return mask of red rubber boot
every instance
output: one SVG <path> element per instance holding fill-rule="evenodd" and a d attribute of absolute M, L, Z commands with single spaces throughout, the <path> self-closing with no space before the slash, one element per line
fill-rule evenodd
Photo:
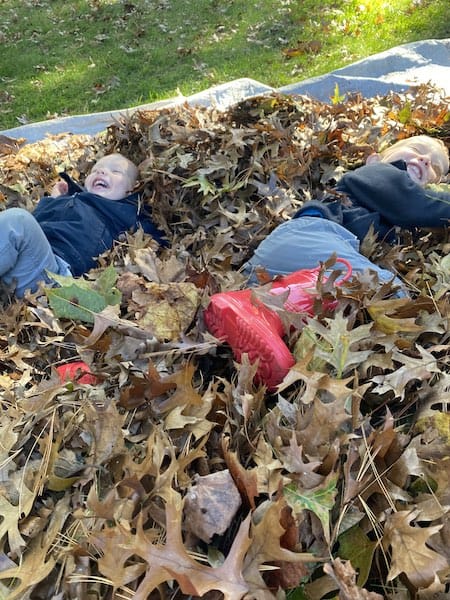
<path fill-rule="evenodd" d="M 252 363 L 259 361 L 255 380 L 266 385 L 269 390 L 274 390 L 295 363 L 293 356 L 282 339 L 286 332 L 278 315 L 263 304 L 252 298 L 251 289 L 213 294 L 204 313 L 204 317 L 207 328 L 214 336 L 230 345 L 237 361 L 241 361 L 242 354 L 246 353 Z M 316 286 L 321 267 L 314 269 L 297 271 L 274 282 L 270 292 L 277 295 L 289 290 L 289 294 L 284 304 L 285 309 L 292 312 L 303 312 L 312 315 L 314 301 L 317 296 Z M 347 268 L 347 274 L 336 283 L 341 283 L 350 277 L 352 269 L 349 263 L 343 259 L 337 259 L 337 262 L 343 262 Z"/>
<path fill-rule="evenodd" d="M 83 384 L 97 385 L 98 381 L 97 377 L 92 373 L 88 365 L 82 361 L 76 361 L 70 363 L 64 364 L 57 367 L 56 370 L 59 376 L 61 383 L 64 383 L 68 381 L 76 381 Z"/>
<path fill-rule="evenodd" d="M 311 269 L 305 269 L 296 271 L 286 276 L 281 277 L 275 280 L 271 288 L 270 293 L 277 295 L 284 293 L 289 288 L 289 294 L 284 304 L 284 308 L 289 311 L 298 313 L 302 311 L 313 317 L 314 313 L 314 302 L 317 297 L 317 285 L 321 267 Z M 352 268 L 349 262 L 345 259 L 337 258 L 335 262 L 344 264 L 347 270 L 343 277 L 336 281 L 336 285 L 339 285 L 350 278 L 352 274 Z M 333 309 L 336 303 L 333 301 L 325 301 L 323 305 L 325 309 Z M 325 276 L 321 279 L 325 282 L 329 278 Z"/>
<path fill-rule="evenodd" d="M 205 322 L 210 332 L 216 337 L 229 344 L 237 361 L 240 362 L 243 352 L 248 354 L 250 362 L 260 361 L 255 377 L 256 381 L 265 384 L 269 389 L 273 389 L 280 383 L 295 361 L 291 353 L 282 338 L 285 333 L 281 320 L 275 312 L 269 309 L 259 302 L 251 298 L 252 293 L 250 289 L 214 294 L 211 298 L 210 302 L 204 313 Z"/>

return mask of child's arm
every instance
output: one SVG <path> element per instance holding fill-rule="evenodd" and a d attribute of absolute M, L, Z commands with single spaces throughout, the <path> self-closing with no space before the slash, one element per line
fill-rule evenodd
<path fill-rule="evenodd" d="M 448 224 L 450 220 L 450 191 L 446 188 L 437 190 L 435 186 L 422 187 L 411 179 L 406 172 L 387 163 L 378 163 L 374 165 L 368 165 L 345 174 L 338 186 L 339 190 L 349 193 L 356 204 L 379 214 L 387 223 L 405 228 L 418 227 L 442 227 Z"/>

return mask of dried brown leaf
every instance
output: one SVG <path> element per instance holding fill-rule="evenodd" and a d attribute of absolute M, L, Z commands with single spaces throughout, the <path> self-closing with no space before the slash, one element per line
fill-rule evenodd
<path fill-rule="evenodd" d="M 194 479 L 194 483 L 187 492 L 184 502 L 184 518 L 187 529 L 202 540 L 209 543 L 215 534 L 221 535 L 229 528 L 241 504 L 240 495 L 228 470 L 223 470 L 204 476 L 198 476 Z"/>
<path fill-rule="evenodd" d="M 375 592 L 370 592 L 356 585 L 356 573 L 349 561 L 345 562 L 338 558 L 329 563 L 324 566 L 324 571 L 334 579 L 338 585 L 339 589 L 339 600 L 382 600 L 383 596 Z"/>
<path fill-rule="evenodd" d="M 386 548 L 391 547 L 392 561 L 387 580 L 391 581 L 403 572 L 416 589 L 429 587 L 434 581 L 435 575 L 449 566 L 447 561 L 443 556 L 432 550 L 427 545 L 429 538 L 440 530 L 442 525 L 422 527 L 416 522 L 412 524 L 417 518 L 419 511 L 400 511 L 390 514 L 386 520 L 383 543 Z"/>

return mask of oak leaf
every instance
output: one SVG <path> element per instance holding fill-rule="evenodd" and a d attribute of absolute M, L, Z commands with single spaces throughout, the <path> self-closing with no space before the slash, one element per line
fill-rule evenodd
<path fill-rule="evenodd" d="M 314 560 L 313 554 L 309 553 L 295 552 L 281 545 L 283 536 L 286 531 L 282 524 L 283 514 L 286 504 L 284 498 L 275 501 L 267 501 L 260 505 L 254 515 L 250 533 L 252 542 L 244 561 L 244 573 L 246 581 L 250 583 L 250 590 L 254 597 L 271 597 L 263 595 L 268 592 L 262 574 L 262 566 L 280 569 L 280 564 L 299 565 L 304 568 L 297 569 L 295 573 L 299 576 L 305 573 L 305 564 Z"/>
<path fill-rule="evenodd" d="M 248 535 L 250 517 L 246 518 L 241 524 L 225 561 L 218 567 L 209 567 L 193 559 L 184 547 L 181 532 L 181 498 L 174 490 L 166 491 L 166 539 L 165 544 L 153 543 L 142 527 L 142 523 L 138 524 L 134 545 L 134 553 L 147 562 L 146 572 L 134 595 L 134 600 L 146 600 L 151 592 L 164 581 L 176 580 L 184 594 L 201 596 L 211 590 L 218 590 L 222 592 L 225 600 L 240 600 L 247 592 L 249 588 L 242 573 L 245 556 L 251 544 L 251 540 Z"/>
<path fill-rule="evenodd" d="M 223 438 L 222 447 L 225 461 L 236 484 L 240 492 L 242 497 L 253 510 L 256 506 L 258 496 L 265 494 L 271 496 L 277 492 L 281 484 L 282 478 L 281 471 L 283 463 L 273 456 L 273 451 L 271 445 L 261 435 L 258 440 L 256 452 L 254 454 L 254 461 L 257 465 L 251 468 L 245 468 L 241 463 L 237 452 L 229 451 L 229 438 Z"/>
<path fill-rule="evenodd" d="M 449 566 L 445 558 L 427 546 L 428 539 L 441 529 L 443 525 L 421 527 L 417 524 L 410 525 L 419 514 L 418 510 L 411 511 L 399 511 L 392 514 L 387 518 L 384 531 L 383 544 L 385 548 L 391 547 L 392 561 L 388 576 L 388 581 L 392 581 L 396 577 L 402 573 L 406 575 L 413 586 L 418 589 L 430 586 L 434 580 L 435 574 Z"/>
<path fill-rule="evenodd" d="M 317 320 L 308 319 L 308 326 L 317 339 L 317 343 L 315 349 L 315 355 L 323 360 L 334 368 L 335 374 L 338 379 L 343 378 L 350 370 L 363 362 L 372 352 L 372 350 L 361 350 L 357 349 L 371 336 L 372 323 L 365 324 L 349 329 L 349 322 L 342 312 L 338 311 L 333 318 L 326 318 L 327 327 Z"/>
<path fill-rule="evenodd" d="M 331 511 L 334 505 L 337 493 L 337 474 L 331 473 L 322 484 L 312 489 L 303 489 L 295 483 L 288 484 L 283 490 L 283 494 L 286 500 L 293 510 L 295 514 L 299 515 L 304 510 L 308 510 L 314 513 L 318 517 L 322 524 L 325 539 L 329 544 L 331 539 L 330 524 L 330 519 Z"/>
<path fill-rule="evenodd" d="M 303 488 L 312 488 L 318 485 L 323 480 L 323 476 L 318 474 L 315 471 L 322 465 L 321 461 L 305 461 L 302 446 L 298 445 L 295 434 L 293 431 L 289 447 L 284 447 L 279 451 L 283 458 L 282 462 L 285 469 L 290 473 L 298 474 L 298 478 Z"/>
<path fill-rule="evenodd" d="M 431 378 L 434 373 L 439 373 L 440 369 L 436 358 L 427 350 L 419 346 L 416 347 L 421 357 L 409 356 L 397 350 L 393 350 L 392 358 L 401 365 L 392 372 L 381 375 L 377 375 L 372 378 L 372 381 L 377 384 L 373 391 L 374 393 L 381 394 L 388 392 L 393 392 L 400 400 L 404 399 L 406 391 L 406 386 L 413 380 L 425 381 Z"/>
<path fill-rule="evenodd" d="M 320 371 L 310 370 L 309 357 L 296 363 L 289 371 L 282 382 L 278 387 L 278 391 L 282 392 L 292 385 L 295 381 L 301 381 L 305 384 L 305 389 L 302 395 L 302 404 L 311 404 L 318 394 L 319 390 L 329 390 L 333 395 L 344 396 L 348 397 L 351 393 L 351 389 L 345 386 L 354 378 L 338 379 Z"/>
<path fill-rule="evenodd" d="M 13 556 L 21 556 L 22 550 L 26 547 L 26 543 L 21 535 L 19 529 L 19 521 L 23 515 L 27 516 L 32 508 L 35 496 L 33 492 L 27 489 L 26 486 L 22 486 L 20 493 L 20 503 L 17 505 L 10 503 L 7 498 L 2 495 L 0 497 L 0 516 L 2 520 L 0 526 L 0 541 L 7 535 L 10 551 Z"/>
<path fill-rule="evenodd" d="M 21 600 L 28 595 L 29 590 L 39 582 L 46 579 L 52 571 L 56 563 L 56 559 L 52 554 L 50 550 L 55 543 L 66 520 L 70 512 L 69 502 L 71 496 L 64 496 L 53 508 L 47 528 L 29 542 L 27 548 L 22 557 L 19 563 L 16 567 L 10 567 L 0 571 L 0 580 L 10 580 L 15 581 L 14 586 L 9 591 L 8 596 L 8 600 Z"/>
<path fill-rule="evenodd" d="M 338 558 L 325 565 L 324 568 L 325 573 L 331 576 L 336 582 L 340 591 L 339 596 L 339 600 L 383 600 L 384 597 L 375 592 L 370 592 L 359 587 L 355 582 L 356 576 L 353 566 L 348 562 L 342 561 Z"/>

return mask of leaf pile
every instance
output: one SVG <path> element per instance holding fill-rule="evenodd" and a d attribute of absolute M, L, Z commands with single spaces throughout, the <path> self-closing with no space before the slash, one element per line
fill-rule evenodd
<path fill-rule="evenodd" d="M 171 244 L 163 250 L 141 233 L 125 236 L 84 279 L 60 278 L 60 288 L 42 289 L 20 301 L 5 301 L 0 322 L 1 455 L 0 512 L 0 596 L 9 599 L 169 599 L 203 597 L 211 599 L 330 598 L 358 599 L 447 597 L 449 570 L 449 345 L 449 240 L 446 230 L 402 234 L 400 245 L 390 249 L 368 235 L 362 250 L 374 260 L 398 272 L 410 288 L 411 298 L 391 299 L 391 288 L 368 273 L 335 289 L 324 282 L 319 293 L 337 300 L 337 309 L 304 319 L 281 310 L 284 321 L 293 325 L 288 341 L 297 361 L 275 395 L 253 384 L 254 367 L 244 358 L 241 365 L 206 330 L 201 315 L 211 293 L 246 285 L 239 268 L 269 231 L 290 216 L 307 197 L 320 197 L 344 171 L 362 164 L 368 154 L 397 139 L 419 133 L 430 133 L 450 144 L 448 100 L 426 86 L 412 93 L 369 99 L 353 96 L 344 104 L 326 105 L 307 98 L 272 95 L 248 99 L 222 113 L 212 108 L 179 107 L 135 114 L 111 125 L 102 137 L 60 136 L 29 145 L 11 139 L 1 139 L 2 203 L 31 208 L 64 168 L 78 178 L 101 153 L 120 151 L 141 165 L 143 196 Z M 80 358 L 88 364 L 98 383 L 86 384 L 77 379 L 61 383 L 55 367 Z"/>

